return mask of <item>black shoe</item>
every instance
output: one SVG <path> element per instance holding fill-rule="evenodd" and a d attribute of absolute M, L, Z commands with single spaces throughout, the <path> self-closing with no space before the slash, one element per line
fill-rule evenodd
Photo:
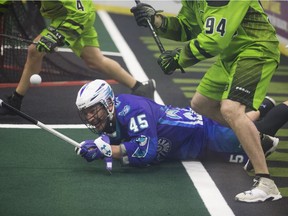
<path fill-rule="evenodd" d="M 132 94 L 145 97 L 149 98 L 154 100 L 154 94 L 156 87 L 156 83 L 154 79 L 151 79 L 145 82 L 142 82 L 137 88 L 132 90 Z"/>
<path fill-rule="evenodd" d="M 276 103 L 274 99 L 270 97 L 266 96 L 263 101 L 258 110 L 259 110 L 260 114 L 260 118 L 263 118 L 272 108 L 276 106 Z"/>
<path fill-rule="evenodd" d="M 263 134 L 262 133 L 261 144 L 262 148 L 264 152 L 265 158 L 266 158 L 272 153 L 276 150 L 277 146 L 278 146 L 279 140 L 278 138 Z M 252 171 L 254 169 L 252 164 L 249 159 L 248 160 L 244 166 L 244 170 L 248 171 Z"/>
<path fill-rule="evenodd" d="M 18 110 L 20 110 L 21 109 L 22 101 L 23 96 L 18 95 L 17 93 L 13 93 L 12 95 L 8 96 L 4 99 L 4 102 Z M 4 107 L 1 107 L 0 110 L 0 115 L 16 115 L 15 113 L 9 110 Z"/>

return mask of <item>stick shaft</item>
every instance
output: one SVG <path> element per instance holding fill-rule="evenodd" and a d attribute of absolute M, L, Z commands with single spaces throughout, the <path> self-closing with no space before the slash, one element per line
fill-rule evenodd
<path fill-rule="evenodd" d="M 30 116 L 23 112 L 18 110 L 6 103 L 1 99 L 0 100 L 0 106 L 2 106 L 4 108 L 8 109 L 13 112 L 25 119 L 41 128 L 54 135 L 72 145 L 79 148 L 81 145 L 79 143 L 72 139 L 57 131 L 52 128 L 51 128 L 39 121 Z"/>
<path fill-rule="evenodd" d="M 157 34 L 156 33 L 154 28 L 149 20 L 147 20 L 148 25 L 154 39 L 154 40 L 156 43 L 161 53 L 165 52 L 165 51 L 164 47 Z"/>
<path fill-rule="evenodd" d="M 154 39 L 154 40 L 156 43 L 161 53 L 163 53 L 165 50 L 163 45 L 155 31 L 155 30 L 149 19 L 146 20 L 150 30 Z M 140 0 L 135 0 L 135 1 L 136 4 L 140 4 L 141 3 Z"/>
<path fill-rule="evenodd" d="M 149 19 L 146 20 L 150 30 L 152 34 L 153 38 L 157 45 L 161 53 L 165 52 L 165 49 L 159 37 L 156 33 L 154 28 Z M 135 0 L 135 2 L 137 5 L 141 3 L 140 0 Z M 184 73 L 185 73 L 184 69 L 180 66 L 180 68 L 179 68 L 183 74 Z"/>
<path fill-rule="evenodd" d="M 0 34 L 1 37 L 3 37 L 18 41 L 23 42 L 29 44 L 36 44 L 38 43 L 31 40 L 26 39 L 14 36 L 5 34 Z"/>
<path fill-rule="evenodd" d="M 61 139 L 74 146 L 79 148 L 82 146 L 79 143 L 72 139 L 57 131 L 52 128 L 51 128 L 39 121 L 37 121 L 37 126 L 39 126 L 41 128 L 54 135 Z"/>

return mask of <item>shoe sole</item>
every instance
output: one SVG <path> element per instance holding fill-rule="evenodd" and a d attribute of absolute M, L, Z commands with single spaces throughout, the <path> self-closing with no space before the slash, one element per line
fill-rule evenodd
<path fill-rule="evenodd" d="M 269 155 L 275 151 L 276 151 L 277 147 L 279 143 L 279 138 L 269 136 L 273 139 L 273 146 L 265 153 L 265 157 L 268 157 Z"/>
<path fill-rule="evenodd" d="M 279 143 L 279 138 L 269 136 L 272 140 L 273 138 L 273 144 L 272 144 L 273 146 L 266 152 L 265 152 L 264 156 L 265 154 L 265 158 L 266 158 L 275 151 L 276 151 L 277 147 Z M 250 162 L 249 158 L 248 160 L 244 166 L 244 168 L 243 166 L 244 170 L 248 171 L 252 171 L 254 169 L 253 167 L 250 169 L 247 168 L 250 163 Z"/>
<path fill-rule="evenodd" d="M 235 200 L 241 202 L 252 203 L 261 202 L 270 201 L 274 201 L 278 200 L 282 198 L 282 195 L 280 194 L 276 194 L 278 195 L 271 195 L 265 198 L 260 199 L 262 198 L 260 198 L 252 200 L 243 200 L 237 199 L 235 196 Z"/>

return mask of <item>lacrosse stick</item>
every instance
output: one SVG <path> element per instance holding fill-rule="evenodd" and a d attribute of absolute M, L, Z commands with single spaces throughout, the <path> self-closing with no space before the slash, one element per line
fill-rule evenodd
<path fill-rule="evenodd" d="M 161 42 L 159 37 L 156 33 L 154 28 L 149 19 L 146 19 L 147 23 L 152 34 L 153 38 L 157 45 L 161 53 L 165 52 L 164 46 L 163 46 L 162 42 Z M 141 3 L 140 0 L 135 0 L 136 5 L 140 4 Z M 180 66 L 179 66 L 182 73 L 185 73 L 184 69 Z"/>
<path fill-rule="evenodd" d="M 31 40 L 26 39 L 19 37 L 6 34 L 0 34 L 0 38 L 1 37 L 13 40 L 22 42 L 28 44 L 35 44 L 35 45 L 38 43 Z"/>
<path fill-rule="evenodd" d="M 81 148 L 81 146 L 79 143 L 72 139 L 59 132 L 39 121 L 30 116 L 23 112 L 19 110 L 18 110 L 6 103 L 1 99 L 0 100 L 0 106 L 9 110 L 10 111 L 11 111 L 25 119 L 41 128 L 63 140 L 72 145 L 78 148 Z M 112 159 L 111 157 L 107 157 L 106 159 L 105 157 L 106 167 L 106 168 L 109 172 L 111 175 L 112 163 Z"/>

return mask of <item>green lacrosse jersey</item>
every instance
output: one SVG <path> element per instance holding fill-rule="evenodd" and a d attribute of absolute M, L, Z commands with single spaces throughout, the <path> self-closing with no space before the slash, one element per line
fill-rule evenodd
<path fill-rule="evenodd" d="M 62 31 L 60 32 L 65 34 L 65 32 L 70 34 L 72 33 L 76 36 L 81 34 L 84 28 L 87 24 L 87 22 L 91 22 L 91 17 L 95 17 L 95 8 L 92 0 L 66 0 L 48 1 L 44 0 L 46 1 L 41 1 L 41 6 L 40 11 L 43 17 L 53 20 L 61 20 L 61 23 L 58 24 L 58 26 L 53 26 Z"/>
<path fill-rule="evenodd" d="M 256 0 L 247 0 L 243 1 L 235 0 L 226 1 L 190 0 L 182 0 L 182 7 L 177 17 L 167 17 L 166 23 L 161 28 L 157 30 L 158 34 L 169 39 L 181 41 L 190 41 L 184 49 L 188 57 L 179 62 L 181 66 L 186 67 L 193 65 L 200 61 L 219 55 L 223 62 L 233 62 L 237 56 L 248 56 L 274 58 L 278 62 L 280 54 L 278 47 L 279 42 L 276 36 L 275 29 L 270 23 L 267 16 L 261 6 L 260 1 Z"/>

